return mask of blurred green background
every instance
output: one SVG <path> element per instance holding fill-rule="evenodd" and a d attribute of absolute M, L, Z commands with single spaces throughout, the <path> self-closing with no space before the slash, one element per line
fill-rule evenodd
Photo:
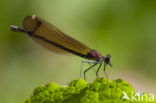
<path fill-rule="evenodd" d="M 43 48 L 36 43 L 24 33 L 11 32 L 9 26 L 12 25 L 17 25 L 22 27 L 22 21 L 25 16 L 35 14 L 51 23 L 69 35 L 81 41 L 90 47 L 100 51 L 104 56 L 107 54 L 111 54 L 113 67 L 107 67 L 107 72 L 110 78 L 113 79 L 121 78 L 131 83 L 136 90 L 156 94 L 155 86 L 156 86 L 156 41 L 156 0 L 11 0 L 0 0 L 0 103 L 22 103 L 30 96 L 34 88 L 40 85 L 50 82 L 55 82 L 64 85 L 73 79 L 79 77 L 80 73 L 80 64 L 83 59 L 72 55 L 59 55 Z M 95 78 L 95 74 L 92 70 L 87 73 L 88 82 Z M 101 68 L 100 75 L 104 75 Z"/>

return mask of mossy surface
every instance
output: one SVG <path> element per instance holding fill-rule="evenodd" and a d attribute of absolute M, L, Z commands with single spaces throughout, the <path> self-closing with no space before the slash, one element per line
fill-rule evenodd
<path fill-rule="evenodd" d="M 75 79 L 70 82 L 68 86 L 65 87 L 58 85 L 54 83 L 48 83 L 47 85 L 38 87 L 35 89 L 34 90 L 33 95 L 28 99 L 27 99 L 25 103 L 156 103 L 156 100 L 152 99 L 151 95 L 147 94 L 140 93 L 140 94 L 136 96 L 135 90 L 133 88 L 129 83 L 123 80 L 119 79 L 113 81 L 109 81 L 108 79 L 101 78 L 97 78 L 96 80 L 92 82 L 87 84 L 83 79 Z M 123 99 L 124 96 L 125 98 L 125 94 L 127 95 L 129 99 Z M 145 95 L 144 97 L 142 96 Z"/>

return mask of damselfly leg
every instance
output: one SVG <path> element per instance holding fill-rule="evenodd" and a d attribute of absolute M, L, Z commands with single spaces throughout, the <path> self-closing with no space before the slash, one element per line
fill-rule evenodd
<path fill-rule="evenodd" d="M 108 76 L 106 72 L 106 65 L 108 64 L 104 63 L 104 69 L 103 69 L 107 79 L 108 79 Z"/>
<path fill-rule="evenodd" d="M 102 64 L 102 62 L 98 61 L 100 62 L 96 61 L 82 61 L 81 64 L 80 79 L 82 74 L 83 69 L 83 65 L 84 63 L 88 63 L 90 67 L 86 69 L 85 69 L 84 74 L 84 78 L 86 81 L 86 75 L 85 77 L 86 72 L 92 68 L 96 73 L 96 76 L 99 77 L 98 74 L 98 72 Z M 97 71 L 93 68 L 98 64 L 100 64 L 97 70 Z M 92 66 L 92 64 L 93 64 L 93 65 Z"/>

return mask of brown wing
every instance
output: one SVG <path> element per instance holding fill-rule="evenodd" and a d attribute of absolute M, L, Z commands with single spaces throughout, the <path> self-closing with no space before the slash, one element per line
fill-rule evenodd
<path fill-rule="evenodd" d="M 41 45 L 53 51 L 64 53 L 69 53 L 70 51 L 65 50 L 67 49 L 62 49 L 62 48 L 66 48 L 70 50 L 72 54 L 72 51 L 80 54 L 85 55 L 87 55 L 91 50 L 91 49 L 87 47 L 87 46 L 75 39 L 65 34 L 61 31 L 52 25 L 45 21 L 39 18 L 34 15 L 32 16 L 28 16 L 24 18 L 23 23 L 24 30 L 25 30 L 30 33 L 32 34 L 32 36 L 32 38 Z M 54 43 L 57 44 L 57 45 L 54 45 L 52 44 Z M 42 38 L 46 39 L 44 40 L 40 39 Z M 40 37 L 41 38 L 37 38 L 36 36 Z M 33 35 L 37 35 L 35 36 L 33 36 Z M 53 43 L 50 43 L 51 42 L 53 42 Z M 59 45 L 61 45 L 59 46 L 56 46 Z M 50 41 L 49 43 L 48 41 L 49 41 Z M 63 46 L 61 47 L 60 46 Z"/>

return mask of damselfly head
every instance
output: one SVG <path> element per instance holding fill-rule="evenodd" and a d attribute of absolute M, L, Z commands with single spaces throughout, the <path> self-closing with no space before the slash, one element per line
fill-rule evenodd
<path fill-rule="evenodd" d="M 108 54 L 105 58 L 104 56 L 104 61 L 105 63 L 110 65 L 111 66 L 112 66 L 111 61 L 111 56 Z"/>

